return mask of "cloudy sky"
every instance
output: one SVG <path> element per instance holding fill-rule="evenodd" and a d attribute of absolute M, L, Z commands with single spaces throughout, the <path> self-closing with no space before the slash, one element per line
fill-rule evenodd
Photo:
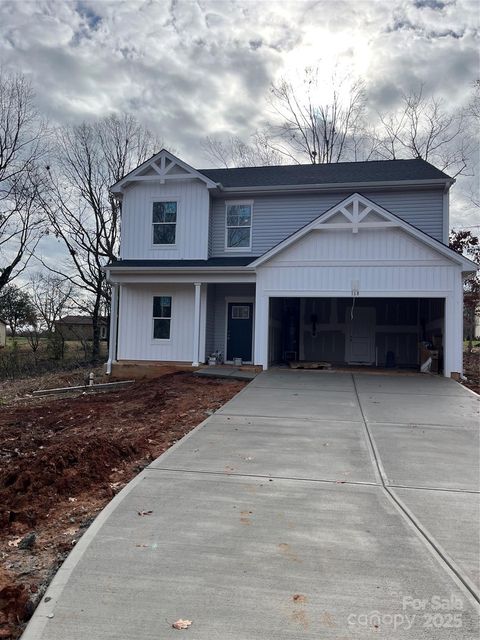
<path fill-rule="evenodd" d="M 264 122 L 269 84 L 280 77 L 296 75 L 306 64 L 320 64 L 325 68 L 336 66 L 362 77 L 366 84 L 369 110 L 395 108 L 402 93 L 425 83 L 427 90 L 445 99 L 452 108 L 464 103 L 474 80 L 478 76 L 479 0 L 321 0 L 313 1 L 179 0 L 36 0 L 0 0 L 0 61 L 4 68 L 24 71 L 33 81 L 41 111 L 54 123 L 71 123 L 117 111 L 133 111 L 143 123 L 157 132 L 183 158 L 197 167 L 207 164 L 200 145 L 205 136 L 229 133 L 245 138 Z M 458 196 L 453 209 L 453 222 L 475 225 L 474 211 Z"/>

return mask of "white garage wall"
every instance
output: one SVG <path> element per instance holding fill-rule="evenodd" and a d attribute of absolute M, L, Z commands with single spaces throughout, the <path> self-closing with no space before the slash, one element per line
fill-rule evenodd
<path fill-rule="evenodd" d="M 299 296 L 306 295 L 313 295 L 342 297 L 351 295 L 353 281 L 358 281 L 361 296 L 384 296 L 435 297 L 435 294 L 447 294 L 453 287 L 457 268 L 450 266 L 387 266 L 350 266 L 340 266 L 261 267 L 257 273 L 257 287 L 271 295 L 289 295 L 297 292 Z"/>
<path fill-rule="evenodd" d="M 256 363 L 268 367 L 268 310 L 270 297 L 290 296 L 305 297 L 351 297 L 353 282 L 358 286 L 360 297 L 411 297 L 430 298 L 438 297 L 446 299 L 445 336 L 445 372 L 447 376 L 453 371 L 462 371 L 462 345 L 461 338 L 462 290 L 461 267 L 433 249 L 425 245 L 405 232 L 397 229 L 379 230 L 364 230 L 355 235 L 349 231 L 313 231 L 257 269 L 256 304 L 255 353 Z"/>
<path fill-rule="evenodd" d="M 272 258 L 268 263 L 269 267 L 296 265 L 306 262 L 312 263 L 356 261 L 399 261 L 403 262 L 411 260 L 435 263 L 444 263 L 445 259 L 437 252 L 404 231 L 396 228 L 378 229 L 364 229 L 355 234 L 350 231 L 321 230 L 313 231 L 303 238 Z M 337 221 L 345 222 L 344 218 Z M 330 221 L 335 222 L 335 218 Z"/>
<path fill-rule="evenodd" d="M 453 288 L 459 267 L 441 254 L 399 229 L 364 229 L 355 235 L 350 231 L 314 231 L 275 256 L 257 270 L 257 289 L 272 295 L 294 292 L 309 294 L 320 292 L 322 296 L 351 295 L 352 281 L 357 281 L 360 295 L 389 295 L 393 296 L 410 294 L 414 297 L 435 293 L 448 294 Z"/>

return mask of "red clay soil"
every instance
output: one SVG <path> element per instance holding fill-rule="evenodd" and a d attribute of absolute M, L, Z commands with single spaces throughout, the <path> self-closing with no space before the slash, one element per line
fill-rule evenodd
<path fill-rule="evenodd" d="M 18 638 L 52 577 L 68 553 L 96 515 L 128 481 L 175 442 L 244 387 L 244 382 L 195 378 L 191 373 L 171 373 L 159 379 L 144 381 L 121 391 L 56 399 L 46 398 L 10 403 L 0 409 L 0 553 L 3 565 L 0 569 L 0 638 Z"/>

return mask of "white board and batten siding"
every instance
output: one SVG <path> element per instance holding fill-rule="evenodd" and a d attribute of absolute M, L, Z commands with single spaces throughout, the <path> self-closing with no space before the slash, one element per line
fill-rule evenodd
<path fill-rule="evenodd" d="M 296 292 L 300 295 L 321 292 L 323 296 L 342 295 L 351 296 L 352 280 L 358 280 L 360 295 L 413 295 L 424 296 L 431 293 L 445 294 L 452 290 L 458 267 L 449 260 L 399 229 L 362 231 L 355 235 L 349 231 L 313 231 L 304 238 L 283 251 L 259 268 L 257 274 L 257 288 L 263 289 L 264 293 Z"/>
<path fill-rule="evenodd" d="M 120 293 L 117 360 L 171 361 L 176 362 L 192 362 L 194 351 L 193 339 L 194 333 L 194 288 L 192 284 L 165 284 L 139 285 L 122 285 Z M 153 335 L 153 296 L 172 296 L 171 334 L 169 340 L 154 340 Z M 201 350 L 200 357 L 204 359 L 205 332 L 206 316 L 206 286 L 202 286 L 202 292 L 200 340 Z"/>
<path fill-rule="evenodd" d="M 363 297 L 395 297 L 444 298 L 446 302 L 446 370 L 451 371 L 461 371 L 462 291 L 461 267 L 432 248 L 425 245 L 401 229 L 390 228 L 379 230 L 361 230 L 356 235 L 349 231 L 313 231 L 257 268 L 256 305 L 257 322 L 255 347 L 256 363 L 268 367 L 268 354 L 265 347 L 267 343 L 269 297 L 352 297 L 352 286 L 358 287 L 358 296 Z"/>
<path fill-rule="evenodd" d="M 209 211 L 209 192 L 205 185 L 197 180 L 167 181 L 165 184 L 151 183 L 134 184 L 126 189 L 122 206 L 122 237 L 120 251 L 121 259 L 159 260 L 178 259 L 208 259 Z M 174 246 L 158 246 L 153 245 L 152 209 L 154 200 L 169 200 L 177 200 L 177 217 L 176 242 Z"/>

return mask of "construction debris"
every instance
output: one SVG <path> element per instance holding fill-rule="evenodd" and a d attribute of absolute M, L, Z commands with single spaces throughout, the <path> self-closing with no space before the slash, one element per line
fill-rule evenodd
<path fill-rule="evenodd" d="M 129 386 L 136 382 L 134 380 L 130 380 L 107 383 L 93 384 L 93 380 L 91 378 L 88 385 L 86 385 L 48 389 L 33 391 L 33 396 L 40 396 L 62 394 L 72 392 L 79 392 L 84 391 L 84 392 L 107 391 L 120 389 L 123 387 Z"/>
<path fill-rule="evenodd" d="M 309 369 L 324 370 L 331 369 L 332 367 L 331 363 L 318 361 L 290 361 L 289 364 L 290 368 L 295 369 Z"/>

